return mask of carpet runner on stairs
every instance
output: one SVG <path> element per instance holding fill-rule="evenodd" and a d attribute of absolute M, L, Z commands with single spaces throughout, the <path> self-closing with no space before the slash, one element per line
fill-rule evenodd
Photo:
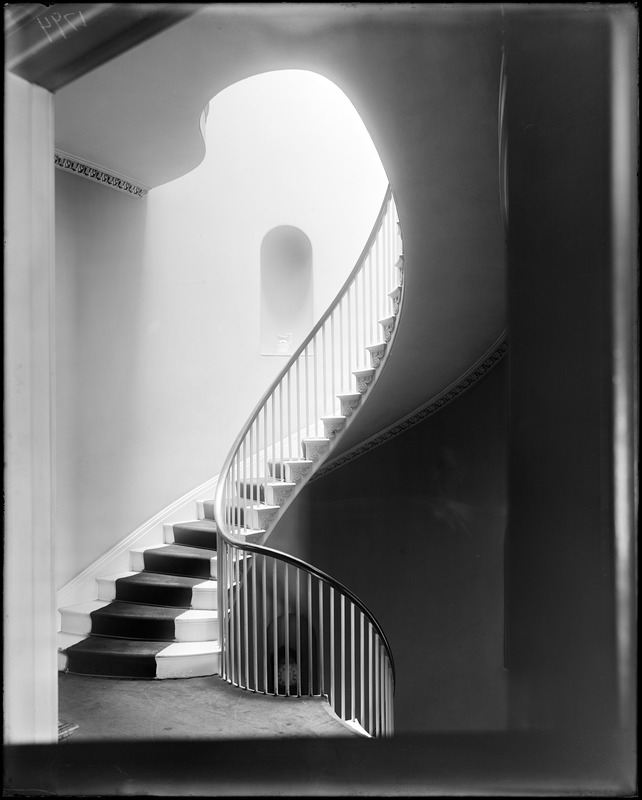
<path fill-rule="evenodd" d="M 165 545 L 131 550 L 131 572 L 98 578 L 98 600 L 61 609 L 62 625 L 60 651 L 64 669 L 71 673 L 97 676 L 150 679 L 200 676 L 218 674 L 218 635 L 216 561 L 216 524 L 211 520 L 196 520 L 165 526 Z"/>

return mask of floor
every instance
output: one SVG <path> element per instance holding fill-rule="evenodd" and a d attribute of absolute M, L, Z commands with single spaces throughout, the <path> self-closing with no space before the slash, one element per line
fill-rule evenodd
<path fill-rule="evenodd" d="M 199 739 L 254 739 L 301 737 L 359 737 L 356 733 L 335 714 L 324 698 L 283 698 L 254 694 L 230 685 L 218 676 L 173 680 L 144 680 L 89 677 L 59 673 L 59 722 L 79 725 L 62 742 Z"/>

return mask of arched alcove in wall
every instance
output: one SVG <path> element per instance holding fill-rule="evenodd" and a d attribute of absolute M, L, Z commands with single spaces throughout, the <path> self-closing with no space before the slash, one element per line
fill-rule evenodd
<path fill-rule="evenodd" d="M 311 242 L 307 235 L 296 226 L 282 225 L 272 229 L 263 238 L 260 251 L 260 321 L 261 355 L 290 355 L 303 339 L 313 326 L 313 256 Z"/>
<path fill-rule="evenodd" d="M 227 329 L 234 331 L 235 346 L 252 347 L 254 356 L 288 356 L 294 351 L 332 301 L 355 264 L 375 220 L 388 183 L 379 155 L 369 134 L 354 105 L 337 85 L 323 76 L 306 70 L 280 70 L 253 75 L 229 86 L 211 98 L 205 131 L 206 155 L 202 165 L 189 176 L 198 196 L 204 200 L 201 213 L 207 217 L 206 231 L 213 284 L 236 312 Z M 272 372 L 279 364 L 262 357 L 260 369 Z M 203 234 L 190 218 L 195 240 Z M 280 267 L 275 261 L 279 250 L 284 261 Z"/>

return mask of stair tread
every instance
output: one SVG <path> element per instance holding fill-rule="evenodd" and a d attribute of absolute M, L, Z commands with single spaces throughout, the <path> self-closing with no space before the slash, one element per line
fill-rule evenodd
<path fill-rule="evenodd" d="M 143 548 L 143 552 L 153 553 L 154 555 L 173 556 L 189 559 L 199 559 L 216 557 L 217 553 L 216 548 L 206 548 L 196 547 L 178 544 L 166 544 L 158 547 L 147 548 Z"/>
<path fill-rule="evenodd" d="M 187 530 L 209 531 L 216 533 L 218 529 L 214 520 L 206 519 L 201 520 L 196 520 L 185 522 L 175 523 L 171 524 L 175 531 L 178 529 Z"/>
<path fill-rule="evenodd" d="M 154 656 L 169 645 L 167 641 L 157 640 L 146 640 L 128 639 L 116 637 L 96 636 L 90 636 L 81 641 L 66 648 L 66 652 L 90 652 L 102 654 L 112 653 L 124 656 Z"/>
<path fill-rule="evenodd" d="M 102 654 L 112 653 L 127 656 L 156 656 L 160 651 L 167 650 L 168 656 L 184 653 L 194 654 L 219 652 L 220 648 L 218 640 L 209 640 L 201 642 L 170 642 L 159 640 L 143 640 L 104 636 L 95 636 L 91 635 L 81 641 L 66 648 L 66 652 L 75 651 L 93 652 Z"/>
<path fill-rule="evenodd" d="M 159 584 L 172 587 L 189 588 L 209 583 L 216 584 L 216 579 L 209 580 L 196 577 L 170 574 L 166 573 L 158 573 L 151 571 L 143 572 L 125 572 L 103 577 L 104 580 L 117 580 L 128 583 L 154 585 Z"/>

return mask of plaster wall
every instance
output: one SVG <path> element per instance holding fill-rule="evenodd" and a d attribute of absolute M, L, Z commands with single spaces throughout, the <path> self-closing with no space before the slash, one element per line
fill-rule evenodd
<path fill-rule="evenodd" d="M 508 366 L 505 359 L 471 389 L 436 414 L 384 444 L 313 482 L 291 504 L 269 539 L 270 546 L 305 559 L 346 585 L 368 606 L 388 637 L 396 664 L 395 733 L 499 731 L 507 727 L 507 688 L 504 667 L 504 542 L 507 522 Z"/>
<path fill-rule="evenodd" d="M 260 245 L 266 233 L 278 225 L 292 225 L 304 231 L 312 243 L 314 319 L 323 313 L 354 265 L 374 221 L 387 185 L 386 175 L 364 125 L 345 96 L 325 78 L 299 71 L 287 73 L 276 90 L 271 75 L 258 76 L 221 92 L 211 103 L 206 134 L 208 155 L 199 167 L 180 179 L 154 189 L 143 201 L 57 169 L 56 179 L 58 346 L 58 530 L 56 544 L 56 580 L 59 588 L 166 505 L 218 473 L 237 433 L 287 358 L 260 356 Z"/>

